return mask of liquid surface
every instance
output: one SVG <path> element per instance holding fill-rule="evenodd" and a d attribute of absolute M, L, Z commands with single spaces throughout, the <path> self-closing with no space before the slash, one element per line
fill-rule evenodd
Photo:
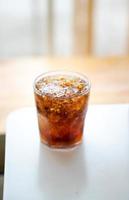
<path fill-rule="evenodd" d="M 89 86 L 87 81 L 81 78 L 75 76 L 63 75 L 56 75 L 52 76 L 49 76 L 42 78 L 39 80 L 37 82 L 35 86 L 37 93 L 41 95 L 42 96 L 62 97 L 63 98 L 71 97 L 80 95 L 84 93 L 86 93 L 86 91 L 88 91 Z"/>

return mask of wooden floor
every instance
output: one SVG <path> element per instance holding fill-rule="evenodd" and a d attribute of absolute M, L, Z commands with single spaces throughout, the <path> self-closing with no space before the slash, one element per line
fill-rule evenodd
<path fill-rule="evenodd" d="M 0 122 L 0 132 L 5 132 L 5 125 L 6 119 L 9 113 L 16 109 L 26 106 L 34 106 L 33 88 L 33 84 L 34 78 L 39 74 L 51 70 L 62 69 L 81 72 L 87 75 L 91 81 L 92 85 L 91 89 L 90 104 L 100 104 L 129 103 L 129 57 L 109 58 L 104 58 L 102 59 L 89 57 L 85 58 L 81 57 L 72 57 L 66 59 L 62 58 L 55 58 L 31 57 L 33 58 L 11 59 L 4 61 L 0 61 Z"/>

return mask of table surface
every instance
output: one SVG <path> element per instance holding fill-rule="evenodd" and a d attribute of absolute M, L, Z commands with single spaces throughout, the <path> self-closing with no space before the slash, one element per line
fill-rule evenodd
<path fill-rule="evenodd" d="M 21 107 L 34 105 L 33 92 L 32 84 L 34 79 L 38 74 L 51 70 L 61 69 L 72 70 L 87 74 L 90 79 L 92 84 L 92 88 L 91 92 L 90 101 L 91 104 L 114 103 L 129 103 L 129 57 L 100 58 L 86 57 L 54 58 L 50 57 L 46 58 L 47 57 L 34 57 L 30 58 L 12 59 L 0 61 L 0 122 L 0 132 L 5 132 L 5 120 L 9 112 L 10 112 Z"/>
<path fill-rule="evenodd" d="M 65 152 L 59 152 L 50 150 L 40 143 L 37 122 L 36 113 L 34 108 L 24 108 L 12 113 L 8 118 L 7 123 L 6 153 L 5 164 L 4 198 L 4 200 L 52 200 L 98 200 L 129 200 L 129 105 L 111 105 L 103 106 L 90 106 L 88 111 L 84 133 L 84 137 L 83 144 L 78 148 L 73 151 Z"/>

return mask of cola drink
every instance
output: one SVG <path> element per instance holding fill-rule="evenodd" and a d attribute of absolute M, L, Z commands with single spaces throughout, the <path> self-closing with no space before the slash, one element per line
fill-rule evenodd
<path fill-rule="evenodd" d="M 38 118 L 39 130 L 40 134 L 41 142 L 52 148 L 61 149 L 71 148 L 79 145 L 82 141 L 83 135 L 84 123 L 88 107 L 88 103 L 90 91 L 90 85 L 89 81 L 86 76 L 82 75 L 78 73 L 70 72 L 62 72 L 56 71 L 54 72 L 49 72 L 41 75 L 36 78 L 34 84 L 34 92 Z"/>

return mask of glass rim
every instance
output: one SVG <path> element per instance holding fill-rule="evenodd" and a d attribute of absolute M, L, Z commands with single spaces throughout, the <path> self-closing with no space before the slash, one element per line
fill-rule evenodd
<path fill-rule="evenodd" d="M 48 71 L 40 74 L 36 76 L 33 82 L 33 85 L 34 93 L 39 94 L 37 95 L 42 96 L 42 93 L 37 90 L 35 86 L 36 86 L 37 81 L 41 79 L 42 78 L 49 76 L 53 75 L 51 74 L 55 75 L 57 74 L 58 76 L 58 74 L 62 75 L 64 74 L 68 75 L 72 74 L 71 75 L 73 74 L 73 76 L 75 75 L 77 77 L 83 78 L 84 81 L 85 79 L 88 84 L 86 85 L 88 86 L 87 90 L 86 90 L 82 93 L 78 94 L 77 96 L 73 96 L 75 95 L 68 97 L 53 97 L 55 98 L 62 99 L 75 97 L 80 96 L 82 96 L 89 93 L 91 88 L 91 83 L 89 79 L 85 74 L 84 72 L 84 74 L 79 72 L 74 71 L 62 70 L 54 70 L 52 71 Z"/>

